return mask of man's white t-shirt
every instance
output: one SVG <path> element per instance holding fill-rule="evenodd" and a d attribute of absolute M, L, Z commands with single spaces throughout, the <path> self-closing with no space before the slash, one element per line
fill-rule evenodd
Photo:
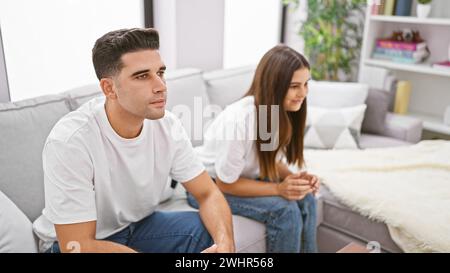
<path fill-rule="evenodd" d="M 257 155 L 256 134 L 256 119 L 257 115 L 253 96 L 247 96 L 226 107 L 209 126 L 205 133 L 203 145 L 194 149 L 211 177 L 217 178 L 226 183 L 232 183 L 237 181 L 241 177 L 252 179 L 257 179 L 259 176 L 259 163 Z"/>
<path fill-rule="evenodd" d="M 61 119 L 52 130 L 46 141 L 43 152 L 43 159 L 45 194 L 45 207 L 42 214 L 33 224 L 33 229 L 40 239 L 40 251 L 46 251 L 56 239 L 54 224 L 66 224 L 96 221 L 96 239 L 103 239 L 125 228 L 130 224 L 139 221 L 153 213 L 159 202 L 170 177 L 177 181 L 186 182 L 198 176 L 204 171 L 204 167 L 195 154 L 189 139 L 180 122 L 172 113 L 166 111 L 165 116 L 158 120 L 145 120 L 140 135 L 133 139 L 126 139 L 119 136 L 110 125 L 105 110 L 105 98 L 101 97 L 90 101 Z"/>

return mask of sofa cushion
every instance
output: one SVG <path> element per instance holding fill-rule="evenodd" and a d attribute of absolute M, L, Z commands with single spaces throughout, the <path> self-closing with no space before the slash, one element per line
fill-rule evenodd
<path fill-rule="evenodd" d="M 385 123 L 386 118 L 390 101 L 390 93 L 386 91 L 377 89 L 370 89 L 366 102 L 367 107 L 364 118 L 362 126 L 362 132 L 366 133 L 379 134 L 383 134 L 386 128 Z"/>
<path fill-rule="evenodd" d="M 326 108 L 310 106 L 308 109 L 307 122 L 305 131 L 304 142 L 305 148 L 328 149 L 355 149 L 359 148 L 359 142 L 361 127 L 366 107 L 363 103 L 362 105 L 337 109 L 331 108 Z"/>
<path fill-rule="evenodd" d="M 254 76 L 255 68 L 254 66 L 250 66 L 241 68 L 220 70 L 205 73 L 203 76 L 206 82 L 208 95 L 211 103 L 220 106 L 223 110 L 228 105 L 242 98 L 249 89 Z"/>
<path fill-rule="evenodd" d="M 32 228 L 32 224 L 28 218 L 20 211 L 14 203 L 10 200 L 0 191 L 0 253 L 33 253 L 37 252 L 37 242 L 35 239 Z"/>
<path fill-rule="evenodd" d="M 88 101 L 98 96 L 104 95 L 103 94 L 100 87 L 98 83 L 94 84 L 91 84 L 72 89 L 65 92 L 60 95 L 67 95 L 69 98 L 71 109 L 72 111 L 77 109 L 78 108 L 83 104 Z"/>
<path fill-rule="evenodd" d="M 204 127 L 210 120 L 211 118 L 207 116 L 204 117 L 205 110 L 209 103 L 209 102 L 206 92 L 206 87 L 202 75 L 202 71 L 198 69 L 186 69 L 181 69 L 174 71 L 169 71 L 166 76 L 167 90 L 167 109 L 179 117 L 191 140 L 194 146 L 202 145 Z"/>
<path fill-rule="evenodd" d="M 46 139 L 53 126 L 59 119 L 70 111 L 69 103 L 66 97 L 58 96 L 45 96 L 13 103 L 0 103 L 0 126 L 1 130 L 0 147 L 0 190 L 12 200 L 25 214 L 32 222 L 40 215 L 44 205 L 44 194 L 42 160 L 42 150 Z"/>
<path fill-rule="evenodd" d="M 373 221 L 352 210 L 348 207 L 340 203 L 334 195 L 328 190 L 326 186 L 322 186 L 320 192 L 323 199 L 323 221 L 321 225 L 337 232 L 364 242 L 376 241 L 380 243 L 382 250 L 389 252 L 401 252 L 401 249 L 395 244 L 391 238 L 387 227 L 384 223 Z M 324 249 L 331 250 L 329 248 L 323 247 L 321 248 Z"/>
<path fill-rule="evenodd" d="M 368 93 L 369 88 L 367 84 L 355 83 L 328 82 L 322 81 L 310 81 L 309 85 L 308 100 L 308 104 L 312 106 L 332 108 L 338 108 L 355 106 L 360 105 L 365 103 Z"/>

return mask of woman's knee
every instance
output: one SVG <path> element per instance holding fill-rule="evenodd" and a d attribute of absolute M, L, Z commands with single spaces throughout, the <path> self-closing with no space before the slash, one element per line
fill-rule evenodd
<path fill-rule="evenodd" d="M 296 224 L 300 221 L 301 213 L 300 209 L 295 201 L 289 201 L 283 198 L 279 198 L 279 201 L 275 202 L 273 207 L 272 205 L 271 210 L 271 214 L 272 218 L 279 219 L 283 219 L 284 221 L 288 221 L 292 222 Z"/>
<path fill-rule="evenodd" d="M 316 206 L 316 200 L 314 195 L 312 194 L 307 194 L 303 200 L 305 208 L 311 210 L 315 210 Z"/>

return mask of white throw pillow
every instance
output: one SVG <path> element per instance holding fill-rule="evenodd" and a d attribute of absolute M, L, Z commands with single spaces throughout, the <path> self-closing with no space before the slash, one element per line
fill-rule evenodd
<path fill-rule="evenodd" d="M 308 100 L 308 106 L 324 107 L 329 108 L 339 108 L 357 106 L 365 103 L 368 96 L 369 88 L 367 84 L 356 83 L 338 82 L 314 81 L 310 81 L 309 85 Z"/>
<path fill-rule="evenodd" d="M 0 190 L 0 253 L 37 253 L 37 243 L 34 237 L 32 226 L 32 224 L 22 211 L 20 211 L 14 203 L 5 195 Z"/>
<path fill-rule="evenodd" d="M 359 140 L 361 133 L 361 127 L 367 105 L 364 104 L 356 106 L 337 109 L 308 106 L 307 123 L 305 131 L 304 142 L 305 148 L 328 149 L 359 149 Z"/>

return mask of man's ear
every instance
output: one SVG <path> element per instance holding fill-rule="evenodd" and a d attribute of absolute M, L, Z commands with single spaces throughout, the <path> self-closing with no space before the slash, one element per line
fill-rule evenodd
<path fill-rule="evenodd" d="M 110 99 L 117 99 L 117 95 L 115 91 L 115 88 L 113 80 L 110 78 L 102 78 L 100 81 L 100 86 L 105 96 L 106 97 Z"/>

